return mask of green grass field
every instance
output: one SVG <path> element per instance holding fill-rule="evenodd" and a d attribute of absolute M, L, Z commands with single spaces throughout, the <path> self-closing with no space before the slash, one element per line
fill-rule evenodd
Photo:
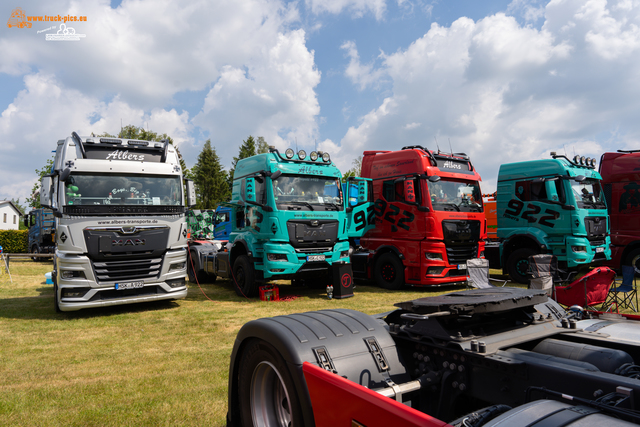
<path fill-rule="evenodd" d="M 188 298 L 179 301 L 137 304 L 59 314 L 53 309 L 53 286 L 45 284 L 44 274 L 52 269 L 52 262 L 11 261 L 12 284 L 6 273 L 0 276 L 0 426 L 203 426 L 222 426 L 226 425 L 228 367 L 235 336 L 243 324 L 252 319 L 298 312 L 331 308 L 350 308 L 372 314 L 393 309 L 393 303 L 459 290 L 464 288 L 414 289 L 392 292 L 375 287 L 358 285 L 353 298 L 328 300 L 324 291 L 291 286 L 284 282 L 280 287 L 280 297 L 296 297 L 284 302 L 265 302 L 237 297 L 230 283 L 222 280 L 201 286 L 190 284 Z"/>
<path fill-rule="evenodd" d="M 329 308 L 349 308 L 372 314 L 393 309 L 393 303 L 461 289 L 461 287 L 436 290 L 412 289 L 402 292 L 389 292 L 373 286 L 357 286 L 353 298 L 328 300 L 324 292 L 283 284 L 280 288 L 280 297 L 298 296 L 290 301 L 265 302 L 237 297 L 229 281 L 218 280 L 215 284 L 190 284 L 188 298 L 179 301 L 137 304 L 59 314 L 53 309 L 53 286 L 45 284 L 44 274 L 52 269 L 52 262 L 10 261 L 12 284 L 6 273 L 0 276 L 0 425 L 25 426 L 203 426 L 224 426 L 226 422 L 229 359 L 236 334 L 244 323 L 255 318 Z"/>

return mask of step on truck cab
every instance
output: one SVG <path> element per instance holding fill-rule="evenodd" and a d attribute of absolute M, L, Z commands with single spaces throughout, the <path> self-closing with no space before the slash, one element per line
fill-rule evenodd
<path fill-rule="evenodd" d="M 182 173 L 177 152 L 168 141 L 157 142 L 97 137 L 81 137 L 74 131 L 71 137 L 58 141 L 52 173 L 42 179 L 41 204 L 53 210 L 56 220 L 56 245 L 53 280 L 56 310 L 65 311 L 146 301 L 186 298 L 187 225 L 185 218 L 185 198 Z M 188 205 L 194 205 L 195 199 L 192 182 L 187 180 Z"/>
<path fill-rule="evenodd" d="M 615 152 L 604 153 L 601 157 L 599 165 L 599 171 L 603 179 L 602 183 L 610 217 L 611 259 L 604 264 L 615 269 L 621 269 L 621 265 L 632 265 L 640 275 L 640 150 L 619 150 Z"/>
<path fill-rule="evenodd" d="M 528 283 L 528 257 L 535 254 L 548 253 L 557 256 L 559 268 L 566 272 L 588 266 L 595 262 L 603 262 L 611 258 L 608 214 L 600 175 L 595 169 L 595 159 L 576 156 L 571 160 L 565 156 L 551 152 L 551 158 L 505 164 L 501 165 L 498 177 L 497 201 L 485 200 L 485 208 L 488 213 L 495 211 L 497 226 L 496 237 L 487 244 L 484 255 L 489 259 L 491 268 L 502 268 L 515 282 Z"/>
<path fill-rule="evenodd" d="M 483 257 L 486 226 L 479 183 L 481 179 L 467 155 L 462 153 L 452 154 L 432 151 L 420 146 L 407 146 L 398 151 L 364 151 L 361 176 L 373 180 L 373 199 L 376 203 L 368 210 L 367 225 L 376 224 L 369 228 L 360 240 L 361 249 L 351 255 L 355 278 L 374 279 L 379 286 L 389 289 L 399 289 L 406 284 L 414 286 L 433 286 L 448 285 L 465 282 L 468 277 L 466 267 L 467 259 Z"/>
<path fill-rule="evenodd" d="M 329 153 L 313 152 L 308 157 L 302 149 L 297 154 L 291 149 L 287 149 L 284 155 L 272 146 L 269 152 L 239 160 L 234 173 L 232 199 L 227 205 L 230 209 L 231 233 L 225 246 L 212 242 L 208 245 L 201 242 L 189 247 L 194 266 L 194 276 L 199 279 L 203 273 L 214 279 L 216 276 L 232 278 L 238 296 L 252 297 L 257 295 L 260 283 L 275 280 L 301 280 L 313 287 L 325 287 L 332 282 L 336 268 L 350 268 L 350 227 L 356 228 L 351 219 L 357 213 L 353 206 L 348 206 L 342 191 L 340 170 L 331 162 Z M 363 195 L 368 193 L 366 179 L 357 180 Z M 361 202 L 366 202 L 364 195 Z"/>

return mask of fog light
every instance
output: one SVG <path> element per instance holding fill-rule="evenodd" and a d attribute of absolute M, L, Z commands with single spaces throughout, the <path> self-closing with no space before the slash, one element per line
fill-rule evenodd
<path fill-rule="evenodd" d="M 80 298 L 84 296 L 89 290 L 91 288 L 62 288 L 61 291 L 61 298 Z"/>
<path fill-rule="evenodd" d="M 439 275 L 443 272 L 444 268 L 445 267 L 429 267 L 427 270 L 426 274 L 429 275 Z"/>
<path fill-rule="evenodd" d="M 283 269 L 270 269 L 270 272 L 275 273 L 280 273 L 286 271 Z"/>
<path fill-rule="evenodd" d="M 186 286 L 186 282 L 184 278 L 180 278 L 182 279 L 168 280 L 166 281 L 167 285 L 168 285 L 172 288 L 175 288 L 182 287 Z"/>
<path fill-rule="evenodd" d="M 184 262 L 180 262 L 178 263 L 174 263 L 170 265 L 169 272 L 176 271 L 180 271 L 185 269 L 186 265 L 186 263 Z"/>
<path fill-rule="evenodd" d="M 573 246 L 571 247 L 573 252 L 586 252 L 586 246 Z"/>
<path fill-rule="evenodd" d="M 268 261 L 287 261 L 287 256 L 286 254 L 268 253 L 267 252 L 267 257 Z"/>
<path fill-rule="evenodd" d="M 441 253 L 433 253 L 425 252 L 425 255 L 426 259 L 431 260 L 436 260 L 443 261 L 443 258 Z"/>

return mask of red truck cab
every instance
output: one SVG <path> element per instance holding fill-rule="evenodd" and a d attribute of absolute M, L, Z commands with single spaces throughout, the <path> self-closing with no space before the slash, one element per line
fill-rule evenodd
<path fill-rule="evenodd" d="M 372 179 L 374 205 L 369 215 L 370 223 L 375 222 L 375 227 L 368 230 L 360 240 L 361 249 L 352 255 L 352 260 L 355 277 L 374 279 L 379 286 L 389 289 L 401 289 L 404 285 L 419 286 L 434 286 L 449 285 L 466 281 L 468 277 L 466 266 L 466 260 L 483 256 L 486 236 L 486 225 L 479 182 L 481 178 L 466 155 L 462 153 L 450 154 L 431 151 L 420 146 L 410 146 L 398 151 L 364 151 L 361 176 Z"/>
<path fill-rule="evenodd" d="M 637 274 L 640 274 L 640 150 L 625 151 L 621 149 L 617 152 L 604 153 L 600 159 L 599 170 L 603 180 L 603 188 L 610 218 L 611 260 L 603 264 L 615 269 L 620 269 L 622 265 L 633 265 Z"/>

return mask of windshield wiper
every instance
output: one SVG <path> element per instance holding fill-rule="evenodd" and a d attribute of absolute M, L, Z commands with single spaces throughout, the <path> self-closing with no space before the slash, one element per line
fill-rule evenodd
<path fill-rule="evenodd" d="M 336 203 L 328 202 L 324 202 L 325 207 L 326 206 L 330 206 L 333 207 L 337 211 L 341 209 L 342 205 Z"/>
<path fill-rule="evenodd" d="M 285 203 L 290 204 L 307 206 L 312 212 L 314 209 L 312 205 L 308 202 L 302 201 L 290 201 Z"/>

